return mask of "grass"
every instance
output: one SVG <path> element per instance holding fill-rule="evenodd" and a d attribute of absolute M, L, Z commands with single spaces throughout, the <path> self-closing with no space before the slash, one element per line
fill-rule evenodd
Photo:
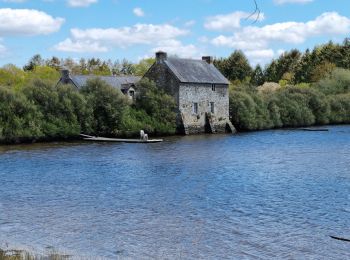
<path fill-rule="evenodd" d="M 62 255 L 57 253 L 53 248 L 49 248 L 47 254 L 43 255 L 34 255 L 22 250 L 4 250 L 0 249 L 0 260 L 65 260 L 70 259 L 70 255 Z"/>

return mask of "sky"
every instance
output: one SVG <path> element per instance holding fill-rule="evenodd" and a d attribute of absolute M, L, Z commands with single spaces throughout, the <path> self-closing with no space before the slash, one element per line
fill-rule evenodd
<path fill-rule="evenodd" d="M 135 63 L 141 59 L 151 57 L 159 50 L 166 51 L 170 55 L 186 58 L 199 58 L 203 56 L 226 57 L 235 50 L 243 50 L 252 65 L 260 64 L 264 65 L 284 52 L 295 48 L 302 50 L 330 41 L 341 43 L 345 37 L 350 37 L 350 0 L 256 0 L 261 12 L 259 16 L 253 14 L 255 7 L 254 0 L 178 0 L 174 1 L 156 0 L 0 0 L 0 66 L 11 63 L 22 67 L 34 54 L 39 54 L 44 58 L 58 57 L 75 59 L 95 57 L 114 60 L 125 58 Z"/>

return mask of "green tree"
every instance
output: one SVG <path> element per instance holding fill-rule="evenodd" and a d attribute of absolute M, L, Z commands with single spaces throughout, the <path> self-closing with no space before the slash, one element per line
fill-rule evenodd
<path fill-rule="evenodd" d="M 41 66 L 44 65 L 44 61 L 41 56 L 40 54 L 37 54 L 33 56 L 23 68 L 26 71 L 33 71 L 37 66 Z"/>
<path fill-rule="evenodd" d="M 145 74 L 153 64 L 154 64 L 155 60 L 154 58 L 149 58 L 147 59 L 142 59 L 139 63 L 134 65 L 134 74 L 137 76 L 141 76 L 145 75 Z"/>
<path fill-rule="evenodd" d="M 1 67 L 0 70 L 0 86 L 6 86 L 11 87 L 17 89 L 24 84 L 26 77 L 26 73 L 22 70 L 14 65 L 10 64 Z"/>
<path fill-rule="evenodd" d="M 231 81 L 240 81 L 242 82 L 251 77 L 252 71 L 252 69 L 246 57 L 243 53 L 242 51 L 235 51 L 227 58 L 223 59 L 223 58 L 214 60 L 214 65 L 220 70 L 223 75 Z"/>
<path fill-rule="evenodd" d="M 0 141 L 9 143 L 14 142 L 18 142 L 22 141 L 31 140 L 43 137 L 43 134 L 41 130 L 41 120 L 42 114 L 37 110 L 36 106 L 29 101 L 27 99 L 22 93 L 16 92 L 12 89 L 6 88 L 0 86 Z"/>
<path fill-rule="evenodd" d="M 100 135 L 114 136 L 119 134 L 121 130 L 122 126 L 123 115 L 124 115 L 128 106 L 128 100 L 121 92 L 121 91 L 110 86 L 104 81 L 98 78 L 88 81 L 86 86 L 81 90 L 82 93 L 85 97 L 87 102 L 87 106 L 92 109 L 92 113 L 93 117 L 92 121 L 91 126 L 93 133 Z"/>
<path fill-rule="evenodd" d="M 259 86 L 265 83 L 265 77 L 262 69 L 260 65 L 257 65 L 254 70 L 252 74 L 251 80 L 251 84 L 253 84 L 255 86 Z"/>
<path fill-rule="evenodd" d="M 176 103 L 173 97 L 165 93 L 164 90 L 157 88 L 154 82 L 144 79 L 137 84 L 138 95 L 136 99 L 135 108 L 138 110 L 144 111 L 148 116 L 152 118 L 152 123 L 151 127 L 154 133 L 159 134 L 164 134 L 175 133 L 176 127 Z"/>

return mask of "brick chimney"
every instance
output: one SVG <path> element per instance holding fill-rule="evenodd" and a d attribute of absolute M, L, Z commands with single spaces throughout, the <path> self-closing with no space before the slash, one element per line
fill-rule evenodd
<path fill-rule="evenodd" d="M 64 68 L 60 70 L 61 76 L 61 82 L 62 80 L 65 84 L 69 83 L 70 77 L 70 71 L 68 69 Z"/>
<path fill-rule="evenodd" d="M 162 51 L 158 51 L 157 53 L 156 51 L 156 62 L 159 63 L 160 63 L 166 60 L 167 58 L 167 53 Z"/>
<path fill-rule="evenodd" d="M 213 64 L 213 57 L 211 56 L 204 56 L 203 55 L 202 60 L 207 62 L 209 64 Z"/>

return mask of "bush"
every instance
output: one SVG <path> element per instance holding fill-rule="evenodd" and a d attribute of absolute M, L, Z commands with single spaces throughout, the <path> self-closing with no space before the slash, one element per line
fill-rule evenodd
<path fill-rule="evenodd" d="M 149 127 L 148 131 L 155 134 L 174 134 L 176 131 L 176 103 L 173 97 L 167 94 L 162 90 L 156 87 L 155 83 L 146 79 L 144 79 L 138 83 L 137 87 L 138 93 L 134 107 L 137 111 L 144 111 L 142 112 L 134 113 L 134 116 L 144 113 L 148 116 L 143 117 L 138 116 L 137 119 L 142 122 L 144 122 L 144 126 Z"/>
<path fill-rule="evenodd" d="M 350 90 L 350 70 L 343 69 L 339 68 L 336 68 L 330 75 L 330 76 L 324 79 L 319 81 L 316 85 L 317 89 L 318 89 L 322 92 L 327 95 L 334 94 L 348 93 Z"/>
<path fill-rule="evenodd" d="M 69 86 L 57 88 L 48 81 L 37 79 L 35 79 L 25 86 L 22 91 L 30 102 L 35 105 L 42 115 L 41 122 L 41 130 L 46 138 L 67 138 L 79 135 L 81 131 L 80 123 L 77 116 L 77 111 L 84 105 L 83 102 L 82 97 L 79 97 L 79 93 L 72 91 Z"/>
<path fill-rule="evenodd" d="M 329 96 L 328 98 L 330 106 L 330 113 L 329 120 L 331 123 L 338 124 L 349 124 L 350 122 L 350 93 L 346 93 L 348 94 L 342 94 Z"/>
<path fill-rule="evenodd" d="M 119 130 L 122 125 L 123 117 L 126 113 L 126 110 L 128 106 L 128 100 L 121 92 L 121 91 L 110 86 L 102 80 L 96 78 L 88 81 L 87 84 L 81 91 L 85 98 L 87 103 L 86 104 L 88 109 L 90 109 L 92 116 L 91 122 L 87 123 L 86 127 L 94 133 L 99 135 L 114 136 L 120 134 Z"/>
<path fill-rule="evenodd" d="M 11 89 L 3 87 L 0 87 L 0 141 L 8 143 L 13 142 L 17 142 L 24 141 L 30 139 L 42 138 L 44 134 L 41 129 L 42 115 L 35 105 L 34 105 L 21 93 L 16 93 Z"/>
<path fill-rule="evenodd" d="M 346 97 L 338 96 L 331 99 L 316 89 L 309 88 L 303 88 L 290 86 L 281 89 L 277 89 L 273 91 L 266 92 L 262 92 L 258 89 L 252 92 L 251 88 L 238 88 L 230 90 L 230 115 L 232 122 L 238 130 L 254 130 L 284 127 L 290 127 L 307 126 L 315 124 L 325 124 L 329 123 L 331 115 L 331 110 L 329 100 L 337 100 L 342 99 L 341 105 L 336 106 L 335 101 L 333 101 L 333 111 L 340 111 L 342 116 L 338 116 L 337 122 L 344 120 L 345 112 L 347 111 L 346 102 Z"/>

